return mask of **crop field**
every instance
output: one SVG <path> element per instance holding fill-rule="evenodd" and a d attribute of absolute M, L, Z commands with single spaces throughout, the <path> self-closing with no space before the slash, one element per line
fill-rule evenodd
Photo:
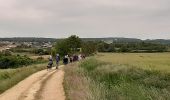
<path fill-rule="evenodd" d="M 170 65 L 169 59 L 170 57 L 170 53 L 98 53 L 95 57 L 91 57 L 81 62 L 69 66 L 65 68 L 65 73 L 64 86 L 66 94 L 68 100 L 169 100 L 170 98 Z"/>
<path fill-rule="evenodd" d="M 136 67 L 152 70 L 159 70 L 163 71 L 170 72 L 170 53 L 100 53 L 98 54 L 94 57 L 98 60 L 109 63 L 120 65 L 124 65 Z"/>

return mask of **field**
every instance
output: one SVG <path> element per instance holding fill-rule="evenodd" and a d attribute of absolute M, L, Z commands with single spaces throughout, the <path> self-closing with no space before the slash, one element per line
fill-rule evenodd
<path fill-rule="evenodd" d="M 151 70 L 159 70 L 163 71 L 170 72 L 170 53 L 100 53 L 96 55 L 95 58 L 101 61 L 114 64 L 120 65 L 124 65 L 137 67 Z"/>
<path fill-rule="evenodd" d="M 65 67 L 65 72 L 64 87 L 66 92 L 67 100 L 170 100 L 170 77 L 169 64 L 170 64 L 169 60 L 170 56 L 169 53 L 114 53 L 116 54 L 108 53 L 98 53 L 95 57 L 91 57 L 81 62 L 72 64 Z"/>

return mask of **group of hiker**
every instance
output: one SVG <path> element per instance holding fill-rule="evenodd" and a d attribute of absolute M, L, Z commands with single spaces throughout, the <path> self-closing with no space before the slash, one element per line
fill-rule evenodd
<path fill-rule="evenodd" d="M 63 64 L 66 65 L 69 63 L 76 62 L 74 61 L 79 61 L 83 59 L 85 59 L 85 55 L 81 54 L 77 55 L 75 54 L 73 55 L 65 55 L 63 59 L 62 60 Z M 58 55 L 57 53 L 55 57 L 56 65 L 56 69 L 58 69 L 59 63 L 61 60 L 59 53 Z M 47 67 L 47 69 L 51 69 L 53 65 L 53 58 L 50 54 L 49 61 Z"/>

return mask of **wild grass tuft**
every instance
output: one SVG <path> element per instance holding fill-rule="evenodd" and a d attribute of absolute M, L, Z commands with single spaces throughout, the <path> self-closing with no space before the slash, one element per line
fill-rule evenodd
<path fill-rule="evenodd" d="M 65 81 L 68 84 L 65 84 L 67 96 L 69 100 L 122 100 L 166 100 L 170 99 L 170 74 L 159 71 L 153 70 L 143 69 L 126 65 L 114 64 L 107 64 L 99 61 L 93 58 L 85 60 L 78 65 L 75 65 L 73 69 L 70 65 L 70 67 L 65 69 L 66 70 Z M 80 94 L 72 95 L 72 93 L 77 93 L 82 92 L 83 90 L 83 98 Z M 77 96 L 75 95 L 82 97 L 77 99 L 72 97 Z"/>
<path fill-rule="evenodd" d="M 25 67 L 23 67 L 15 69 L 1 69 L 0 72 L 0 93 L 1 93 L 10 88 L 27 77 L 32 74 L 38 71 L 42 70 L 46 68 L 45 65 L 46 64 L 35 64 L 37 65 L 32 65 Z"/>

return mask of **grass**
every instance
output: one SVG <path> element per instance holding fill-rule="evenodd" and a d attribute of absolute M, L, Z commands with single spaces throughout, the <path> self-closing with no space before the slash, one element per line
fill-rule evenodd
<path fill-rule="evenodd" d="M 27 77 L 32 74 L 38 71 L 42 70 L 46 68 L 46 63 L 41 63 L 43 64 L 35 64 L 25 67 L 23 67 L 15 69 L 0 69 L 0 94 L 4 92 L 6 90 L 10 88 Z"/>
<path fill-rule="evenodd" d="M 123 65 L 132 66 L 145 69 L 154 70 L 159 70 L 165 72 L 170 72 L 170 53 L 100 53 L 95 56 L 96 59 L 101 61 L 114 64 Z"/>
<path fill-rule="evenodd" d="M 132 58 L 133 60 L 130 59 L 129 61 L 130 62 L 124 61 L 128 63 L 123 63 L 123 60 L 119 63 L 115 63 L 115 61 L 112 62 L 105 59 L 113 59 L 111 58 L 102 58 L 107 62 L 103 62 L 102 63 L 101 58 L 97 58 L 98 60 L 95 58 L 91 58 L 77 64 L 71 65 L 65 68 L 65 74 L 64 87 L 66 92 L 67 100 L 169 100 L 170 98 L 170 73 L 167 73 L 162 70 L 152 70 L 149 68 L 142 68 L 142 66 L 131 66 L 131 64 L 134 60 L 138 61 L 139 59 Z M 160 58 L 161 60 L 161 57 L 165 57 L 164 53 Z M 135 54 L 133 54 L 129 56 L 135 56 Z M 117 59 L 125 59 L 120 57 Z M 144 59 L 142 63 L 146 63 Z M 154 58 L 154 55 L 150 56 Z M 152 60 L 154 61 L 156 58 Z M 156 69 L 159 68 L 158 66 Z"/>
<path fill-rule="evenodd" d="M 63 82 L 64 86 L 64 87 L 66 95 L 66 100 L 87 100 L 88 98 L 89 93 L 87 92 L 91 91 L 89 89 L 89 84 L 90 84 L 88 80 L 84 75 L 81 70 L 78 66 L 78 63 L 73 63 L 75 64 L 71 64 L 67 65 L 64 69 L 65 69 L 64 84 Z"/>

